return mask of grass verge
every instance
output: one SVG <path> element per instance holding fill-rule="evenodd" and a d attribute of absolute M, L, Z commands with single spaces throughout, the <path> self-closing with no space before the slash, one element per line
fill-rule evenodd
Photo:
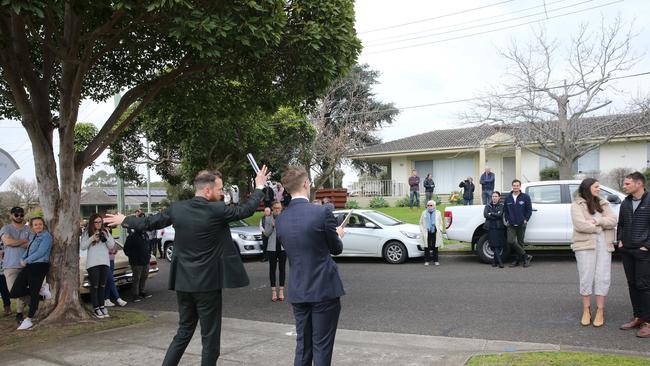
<path fill-rule="evenodd" d="M 567 352 L 536 352 L 532 353 L 511 353 L 491 355 L 481 355 L 472 357 L 466 364 L 466 366 L 511 366 L 579 366 L 583 365 L 598 366 L 608 366 L 612 365 L 623 366 L 640 366 L 649 364 L 648 358 L 629 356 L 614 355 L 593 353 Z"/>
<path fill-rule="evenodd" d="M 62 340 L 69 337 L 117 328 L 140 323 L 147 321 L 148 317 L 139 311 L 110 308 L 110 318 L 100 320 L 94 319 L 67 325 L 53 325 L 43 326 L 37 321 L 32 329 L 23 331 L 16 331 L 17 325 L 15 318 L 15 313 L 0 318 L 0 334 L 4 335 L 0 339 L 0 351 L 20 346 L 30 345 Z"/>

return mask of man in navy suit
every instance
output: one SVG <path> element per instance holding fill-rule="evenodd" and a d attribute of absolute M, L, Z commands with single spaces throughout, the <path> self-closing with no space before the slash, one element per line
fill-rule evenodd
<path fill-rule="evenodd" d="M 342 253 L 342 238 L 344 234 L 343 227 L 337 227 L 337 222 L 332 213 L 328 208 L 310 203 L 308 198 L 311 184 L 305 169 L 301 167 L 290 167 L 283 173 L 281 181 L 292 197 L 289 206 L 276 218 L 276 232 L 285 249 L 290 264 L 290 273 L 287 300 L 292 304 L 296 323 L 297 342 L 294 366 L 301 366 L 314 365 L 319 366 L 331 364 L 332 355 L 337 325 L 341 308 L 340 297 L 345 294 L 336 264 L 330 256 Z"/>

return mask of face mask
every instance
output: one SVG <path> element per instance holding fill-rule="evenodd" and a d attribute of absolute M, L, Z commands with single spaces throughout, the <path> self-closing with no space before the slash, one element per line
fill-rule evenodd
<path fill-rule="evenodd" d="M 429 208 L 431 207 L 427 208 L 427 211 L 430 213 L 434 212 L 435 209 L 433 208 Z"/>

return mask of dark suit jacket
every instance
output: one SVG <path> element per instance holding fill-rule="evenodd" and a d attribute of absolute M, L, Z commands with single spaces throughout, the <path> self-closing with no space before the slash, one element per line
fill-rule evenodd
<path fill-rule="evenodd" d="M 262 190 L 255 190 L 249 200 L 242 205 L 235 207 L 227 207 L 223 201 L 211 202 L 201 197 L 195 197 L 189 200 L 175 202 L 163 212 L 145 218 L 127 217 L 121 226 L 142 230 L 160 229 L 173 224 L 175 229 L 174 251 L 170 268 L 169 289 L 184 292 L 204 292 L 227 288 L 243 287 L 249 285 L 249 280 L 240 257 L 235 249 L 228 223 L 251 216 L 259 205 L 263 195 Z"/>
<path fill-rule="evenodd" d="M 339 255 L 342 251 L 342 243 L 336 232 L 337 223 L 331 211 L 324 206 L 314 205 L 304 199 L 293 199 L 288 206 L 276 219 L 276 233 L 286 252 L 290 267 L 287 300 L 292 303 L 318 302 L 337 298 L 345 294 L 336 263 L 332 259 L 330 255 Z"/>

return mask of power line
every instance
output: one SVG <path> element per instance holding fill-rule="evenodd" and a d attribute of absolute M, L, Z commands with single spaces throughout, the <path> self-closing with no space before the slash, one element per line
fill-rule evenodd
<path fill-rule="evenodd" d="M 515 0 L 506 0 L 495 3 L 475 8 L 468 9 L 452 13 L 450 13 L 430 18 L 422 19 L 414 21 L 398 24 L 380 28 L 373 29 L 366 31 L 360 32 L 357 34 L 363 34 L 401 27 L 402 27 L 414 24 L 426 22 L 451 16 L 462 14 L 479 10 L 507 3 L 514 1 Z"/>
<path fill-rule="evenodd" d="M 584 9 L 557 15 L 541 19 L 493 29 L 449 38 L 406 46 L 382 50 L 365 53 L 366 54 L 376 54 L 390 52 L 404 49 L 420 47 L 460 39 L 491 33 L 503 30 L 531 24 L 566 16 L 576 14 L 595 9 L 623 2 L 625 0 L 619 0 L 591 7 Z"/>
<path fill-rule="evenodd" d="M 484 99 L 484 97 L 470 97 L 468 98 L 456 99 L 452 100 L 442 101 L 410 106 L 390 108 L 366 112 L 359 112 L 348 114 L 347 116 L 363 115 L 368 114 L 373 114 L 385 112 L 414 109 L 436 106 L 461 103 Z M 650 75 L 650 71 L 626 75 L 608 78 L 610 80 L 618 80 Z M 544 88 L 549 90 L 582 85 L 582 83 L 573 83 L 571 84 L 566 84 L 548 87 Z M 496 95 L 493 97 L 510 97 L 520 95 L 522 93 L 509 93 Z M 301 120 L 297 120 L 297 122 L 305 122 Z M 589 85 L 589 82 L 584 83 Z"/>
<path fill-rule="evenodd" d="M 592 2 L 598 0 L 586 0 L 580 2 L 558 8 L 552 9 L 508 19 L 466 27 L 442 32 L 435 33 L 409 38 L 379 43 L 375 44 L 365 45 L 363 46 L 370 47 L 375 47 L 384 45 L 404 42 L 419 39 L 426 38 L 452 33 L 461 32 L 466 30 L 485 27 L 498 24 L 511 22 L 517 20 L 533 17 L 541 15 L 546 15 L 546 18 L 548 18 L 548 12 L 554 12 L 565 9 Z M 534 21 L 543 20 L 544 19 L 538 19 Z"/>
<path fill-rule="evenodd" d="M 467 24 L 475 23 L 481 21 L 490 19 L 494 19 L 527 11 L 539 8 L 545 8 L 546 5 L 553 5 L 559 3 L 565 2 L 570 0 L 559 0 L 547 3 L 544 5 L 539 5 L 504 13 L 499 15 L 481 18 L 448 25 L 425 29 L 425 30 L 418 31 L 406 33 L 374 39 L 369 40 L 369 42 L 373 42 L 404 37 L 412 35 L 420 34 L 432 31 L 454 27 Z"/>

